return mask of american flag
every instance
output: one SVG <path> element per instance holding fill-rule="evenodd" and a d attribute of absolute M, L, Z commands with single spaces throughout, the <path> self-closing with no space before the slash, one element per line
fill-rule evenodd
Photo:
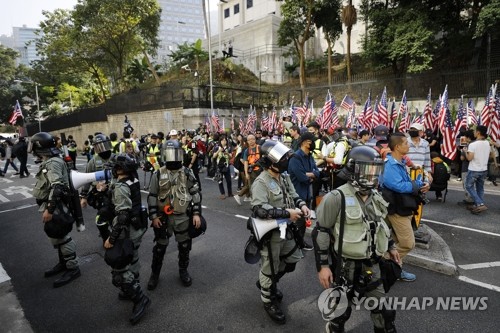
<path fill-rule="evenodd" d="M 248 133 L 254 133 L 255 131 L 255 127 L 257 119 L 256 113 L 254 109 L 253 111 L 249 113 L 245 130 Z"/>
<path fill-rule="evenodd" d="M 381 126 L 382 125 L 388 126 L 388 112 L 387 105 L 388 107 L 387 98 L 387 91 L 385 86 L 384 89 L 378 105 L 379 117 L 379 121 Z"/>
<path fill-rule="evenodd" d="M 328 127 L 329 123 L 331 122 L 332 114 L 333 111 L 331 107 L 331 95 L 329 91 L 328 91 L 325 99 L 325 103 L 323 107 L 318 115 L 315 120 L 320 126 L 320 129 L 324 129 Z"/>
<path fill-rule="evenodd" d="M 396 111 L 396 99 L 394 98 L 391 105 L 391 109 L 389 119 L 389 128 L 394 128 L 395 125 L 398 117 L 398 111 Z"/>
<path fill-rule="evenodd" d="M 489 134 L 493 142 L 497 142 L 500 138 L 500 96 L 497 92 L 495 100 L 495 105 L 492 111 L 492 118 L 489 130 Z"/>
<path fill-rule="evenodd" d="M 420 113 L 418 109 L 416 107 L 415 109 L 415 114 L 411 122 L 412 123 L 422 124 L 423 126 L 424 121 L 423 117 L 423 113 Z"/>
<path fill-rule="evenodd" d="M 308 124 L 310 121 L 312 117 L 313 110 L 313 101 L 311 101 L 310 106 L 306 111 L 303 122 L 304 124 Z"/>
<path fill-rule="evenodd" d="M 424 109 L 423 113 L 424 121 L 424 128 L 426 129 L 430 129 L 435 130 L 435 123 L 433 118 L 432 109 L 431 93 L 431 89 L 429 89 L 429 93 L 427 97 L 427 102 Z"/>
<path fill-rule="evenodd" d="M 14 108 L 13 112 L 8 122 L 12 125 L 14 125 L 17 123 L 18 117 L 24 118 L 22 112 L 19 102 L 16 99 L 16 104 Z"/>
<path fill-rule="evenodd" d="M 269 118 L 269 123 L 267 129 L 267 130 L 270 134 L 276 126 L 277 121 L 277 117 L 275 108 L 273 106 L 273 111 L 271 113 L 270 120 Z"/>
<path fill-rule="evenodd" d="M 456 143 L 454 133 L 454 129 L 451 114 L 448 105 L 448 89 L 447 84 L 446 86 L 441 99 L 441 106 L 439 116 L 439 128 L 441 132 L 443 137 L 442 146 L 441 152 L 443 156 L 451 160 L 455 159 L 456 151 Z"/>
<path fill-rule="evenodd" d="M 371 126 L 372 129 L 379 125 L 380 124 L 379 120 L 378 103 L 378 95 L 375 100 L 373 112 Z"/>
<path fill-rule="evenodd" d="M 269 126 L 270 119 L 268 115 L 263 113 L 261 120 L 261 129 L 263 130 L 267 130 Z"/>
<path fill-rule="evenodd" d="M 235 131 L 235 126 L 234 117 L 234 113 L 232 113 L 231 118 L 231 125 L 230 123 L 231 128 L 231 132 L 234 133 Z"/>
<path fill-rule="evenodd" d="M 220 127 L 220 122 L 218 114 L 213 111 L 212 109 L 212 112 L 211 121 L 214 128 L 214 132 L 216 133 L 220 131 L 221 125 Z"/>
<path fill-rule="evenodd" d="M 355 114 L 355 106 L 356 104 L 354 103 L 351 110 L 346 116 L 346 122 L 345 127 L 347 128 L 351 128 L 355 126 L 356 117 Z"/>
<path fill-rule="evenodd" d="M 305 100 L 303 106 L 296 109 L 296 118 L 297 116 L 299 126 L 301 126 L 303 122 L 303 120 L 306 116 L 307 111 L 308 113 L 309 103 L 308 98 L 308 94 L 306 94 Z"/>
<path fill-rule="evenodd" d="M 243 113 L 244 112 L 242 108 L 241 111 L 239 122 L 239 128 L 240 134 L 244 135 L 243 134 L 245 133 L 245 125 Z"/>
<path fill-rule="evenodd" d="M 474 103 L 472 99 L 470 97 L 467 106 L 467 127 L 470 127 L 470 125 L 477 125 L 478 123 L 478 121 L 475 109 L 474 108 Z"/>
<path fill-rule="evenodd" d="M 467 127 L 467 115 L 466 110 L 464 107 L 463 98 L 463 94 L 460 99 L 459 103 L 456 120 L 455 121 L 454 136 L 456 137 L 459 133 L 460 128 L 463 126 L 463 127 Z"/>
<path fill-rule="evenodd" d="M 404 133 L 409 129 L 410 123 L 410 119 L 409 110 L 407 104 L 406 89 L 403 93 L 403 95 L 399 110 L 399 112 L 401 115 L 401 119 L 399 124 L 398 131 Z"/>
<path fill-rule="evenodd" d="M 340 105 L 341 108 L 346 110 L 347 112 L 351 111 L 352 108 L 355 103 L 353 99 L 347 95 L 345 95 Z"/>
<path fill-rule="evenodd" d="M 224 133 L 225 131 L 225 118 L 226 117 L 222 118 L 222 124 L 219 130 L 219 133 Z"/>
<path fill-rule="evenodd" d="M 360 118 L 363 127 L 368 130 L 371 130 L 372 126 L 373 108 L 372 110 L 371 99 L 371 92 L 369 92 L 366 102 L 365 101 L 363 112 L 361 117 Z"/>
<path fill-rule="evenodd" d="M 494 86 L 492 85 L 486 98 L 484 106 L 480 113 L 480 117 L 478 120 L 479 124 L 484 126 L 489 127 L 491 119 L 491 112 L 493 111 L 494 103 L 494 91 L 493 93 Z"/>
<path fill-rule="evenodd" d="M 433 118 L 433 125 L 432 129 L 434 133 L 439 127 L 438 124 L 440 111 L 441 107 L 441 103 L 442 97 L 440 93 L 438 100 L 437 99 L 436 104 L 432 114 Z"/>

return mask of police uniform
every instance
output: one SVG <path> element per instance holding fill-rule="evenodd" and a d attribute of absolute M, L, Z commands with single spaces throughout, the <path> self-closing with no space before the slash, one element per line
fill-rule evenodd
<path fill-rule="evenodd" d="M 345 196 L 345 220 L 342 253 L 343 263 L 341 274 L 349 286 L 361 296 L 371 297 L 379 299 L 385 295 L 384 289 L 380 279 L 380 269 L 378 263 L 380 259 L 389 248 L 390 231 L 385 221 L 388 204 L 377 191 L 373 190 L 369 192 L 367 199 L 363 201 L 350 182 L 339 187 Z M 337 252 L 338 245 L 342 199 L 339 191 L 332 191 L 325 196 L 317 209 L 317 226 L 313 233 L 318 271 L 323 267 L 328 267 L 328 256 L 331 250 Z M 371 311 L 371 316 L 376 332 L 390 332 L 394 325 L 395 311 L 377 308 Z M 349 306 L 345 312 L 331 321 L 329 325 L 343 328 L 344 323 L 348 320 L 351 314 L 352 294 L 348 293 Z M 332 239 L 334 239 L 334 248 L 330 249 Z"/>
<path fill-rule="evenodd" d="M 261 268 L 259 274 L 259 278 L 258 285 L 261 291 L 261 300 L 264 302 L 265 308 L 273 320 L 282 323 L 286 320 L 282 314 L 276 318 L 270 312 L 276 312 L 276 310 L 267 308 L 277 304 L 275 302 L 281 300 L 282 295 L 276 286 L 281 277 L 287 273 L 294 271 L 296 264 L 304 255 L 295 240 L 296 238 L 292 231 L 294 225 L 289 224 L 287 228 L 285 240 L 280 238 L 280 231 L 276 229 L 268 232 L 261 241 Z M 307 204 L 300 198 L 296 192 L 289 176 L 286 172 L 280 174 L 279 180 L 273 177 L 267 169 L 256 178 L 251 188 L 252 198 L 251 204 L 253 208 L 255 217 L 257 209 L 263 209 L 267 211 L 301 208 Z"/>
<path fill-rule="evenodd" d="M 69 189 L 69 176 L 68 169 L 65 162 L 58 156 L 54 156 L 43 160 L 36 175 L 37 182 L 33 191 L 33 195 L 36 199 L 39 206 L 39 212 L 47 211 L 52 214 L 52 220 L 45 223 L 44 228 L 53 246 L 58 250 L 59 262 L 53 269 L 45 272 L 46 277 L 53 276 L 66 270 L 65 274 L 59 279 L 54 282 L 54 287 L 59 287 L 68 283 L 72 280 L 80 275 L 78 258 L 76 252 L 76 244 L 69 235 L 74 221 L 69 215 L 68 209 L 64 199 L 68 197 Z"/>
<path fill-rule="evenodd" d="M 189 263 L 189 254 L 192 244 L 192 240 L 188 233 L 189 226 L 191 222 L 190 216 L 196 214 L 201 216 L 201 197 L 197 181 L 191 169 L 183 167 L 175 170 L 170 170 L 164 165 L 154 175 L 149 188 L 148 202 L 149 218 L 152 220 L 159 218 L 162 223 L 161 228 L 154 228 L 155 240 L 156 244 L 153 248 L 153 258 L 151 267 L 152 271 L 148 286 L 149 290 L 155 289 L 157 284 L 167 246 L 170 238 L 173 234 L 178 244 L 178 264 L 180 277 L 182 282 L 185 286 L 189 286 L 192 282 L 187 270 Z"/>
<path fill-rule="evenodd" d="M 97 188 L 98 182 L 93 182 L 91 183 L 87 183 L 83 185 L 80 194 L 82 198 L 86 199 L 90 206 L 98 210 L 95 222 L 103 242 L 108 238 L 110 233 L 109 230 L 111 222 L 114 216 L 114 210 L 108 190 L 108 188 L 102 191 Z M 113 157 L 113 155 L 106 159 L 102 158 L 99 154 L 95 154 L 87 164 L 85 173 L 94 173 L 98 171 L 104 170 L 105 166 Z M 109 186 L 108 182 L 107 186 Z"/>

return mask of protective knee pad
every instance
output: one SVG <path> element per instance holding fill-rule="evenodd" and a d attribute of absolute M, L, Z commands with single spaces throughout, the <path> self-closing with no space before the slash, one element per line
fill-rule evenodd
<path fill-rule="evenodd" d="M 112 284 L 117 287 L 119 288 L 122 287 L 123 283 L 123 278 L 121 274 L 122 273 L 116 272 L 112 272 Z"/>
<path fill-rule="evenodd" d="M 167 246 L 165 245 L 160 244 L 156 244 L 153 248 L 152 253 L 153 251 L 153 257 L 156 258 L 163 258 L 166 252 Z"/>

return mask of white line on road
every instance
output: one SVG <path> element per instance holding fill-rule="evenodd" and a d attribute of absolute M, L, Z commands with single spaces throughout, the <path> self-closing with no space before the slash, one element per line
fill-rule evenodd
<path fill-rule="evenodd" d="M 463 276 L 459 276 L 458 279 L 464 282 L 468 283 L 485 288 L 491 290 L 498 292 L 500 292 L 500 287 L 486 283 L 471 279 L 467 277 Z"/>
<path fill-rule="evenodd" d="M 10 200 L 2 195 L 0 193 L 0 201 L 5 202 L 9 202 Z"/>
<path fill-rule="evenodd" d="M 247 220 L 249 217 L 248 216 L 244 216 L 240 215 L 239 216 L 238 214 L 234 216 L 241 219 L 243 219 Z"/>
<path fill-rule="evenodd" d="M 436 224 L 447 226 L 455 228 L 460 229 L 471 231 L 484 234 L 493 236 L 500 237 L 500 234 L 486 231 L 461 226 L 455 225 L 450 224 L 432 220 L 424 219 L 420 219 L 423 221 Z"/>
<path fill-rule="evenodd" d="M 499 267 L 500 265 L 500 261 L 496 261 L 498 262 L 489 262 L 473 264 L 459 265 L 458 266 L 463 269 L 466 270 L 477 269 L 495 267 Z"/>
<path fill-rule="evenodd" d="M 26 205 L 20 206 L 15 208 L 2 211 L 0 211 L 0 215 L 1 213 L 5 213 L 7 212 L 19 210 L 33 207 L 38 206 L 35 204 L 31 204 L 33 205 Z"/>

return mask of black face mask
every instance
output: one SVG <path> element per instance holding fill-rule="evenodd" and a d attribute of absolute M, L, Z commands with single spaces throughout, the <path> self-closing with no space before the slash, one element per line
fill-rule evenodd
<path fill-rule="evenodd" d="M 110 151 L 107 151 L 103 152 L 97 154 L 103 159 L 108 160 L 111 156 L 112 152 Z"/>
<path fill-rule="evenodd" d="M 415 138 L 415 137 L 419 137 L 419 131 L 417 130 L 409 130 L 409 132 L 408 132 L 410 136 L 410 137 Z"/>
<path fill-rule="evenodd" d="M 168 170 L 177 170 L 181 168 L 182 166 L 182 162 L 180 161 L 176 161 L 178 162 L 166 162 L 165 165 Z"/>
<path fill-rule="evenodd" d="M 282 158 L 279 162 L 272 165 L 273 170 L 276 172 L 282 173 L 288 170 L 289 159 L 285 157 L 286 158 Z"/>
<path fill-rule="evenodd" d="M 309 149 L 311 153 L 312 152 L 316 149 L 315 145 L 315 141 L 311 141 L 313 142 L 309 145 Z"/>

